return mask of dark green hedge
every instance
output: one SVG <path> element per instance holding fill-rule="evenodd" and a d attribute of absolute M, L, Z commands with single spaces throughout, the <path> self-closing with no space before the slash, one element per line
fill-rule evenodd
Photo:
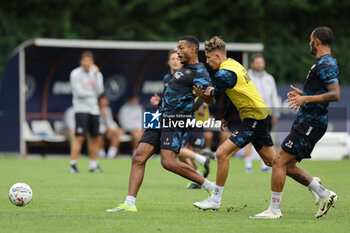
<path fill-rule="evenodd" d="M 337 59 L 341 70 L 341 79 L 343 83 L 350 84 L 346 78 L 350 73 L 350 54 L 347 50 L 350 46 L 348 38 L 350 31 L 350 1 L 342 0 L 248 0 L 198 0 L 186 1 L 164 0 L 93 0 L 76 0 L 72 1 L 52 0 L 13 0 L 0 2 L 0 73 L 11 53 L 17 45 L 26 40 L 34 37 L 121 40 L 149 40 L 176 41 L 181 35 L 188 34 L 196 35 L 202 42 L 214 35 L 219 35 L 225 40 L 231 42 L 261 42 L 265 44 L 265 54 L 268 65 L 267 69 L 276 77 L 278 83 L 297 82 L 303 82 L 307 72 L 315 59 L 309 53 L 309 36 L 313 28 L 320 26 L 329 26 L 334 30 L 335 38 L 333 49 L 334 55 Z"/>

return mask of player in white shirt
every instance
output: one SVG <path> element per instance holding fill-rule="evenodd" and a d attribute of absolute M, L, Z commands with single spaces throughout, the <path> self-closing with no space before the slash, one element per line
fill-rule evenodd
<path fill-rule="evenodd" d="M 98 165 L 97 161 L 99 146 L 99 142 L 98 138 L 99 134 L 99 124 L 100 110 L 98 102 L 98 97 L 104 92 L 103 77 L 99 69 L 94 63 L 93 55 L 89 50 L 82 53 L 80 61 L 80 66 L 73 70 L 70 75 L 70 80 L 73 97 L 73 107 L 75 114 L 75 134 L 76 136 L 71 147 L 71 151 L 70 172 L 74 173 L 78 172 L 77 165 L 77 161 L 79 157 L 83 143 L 87 135 L 89 135 L 91 140 L 88 142 L 90 162 L 89 168 L 90 172 L 101 172 Z"/>

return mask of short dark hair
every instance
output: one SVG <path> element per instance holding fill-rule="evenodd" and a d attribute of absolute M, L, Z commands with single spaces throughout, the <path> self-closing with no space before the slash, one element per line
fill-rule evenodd
<path fill-rule="evenodd" d="M 108 97 L 104 94 L 102 93 L 99 97 L 99 99 L 106 98 L 108 99 Z"/>
<path fill-rule="evenodd" d="M 264 59 L 263 55 L 260 53 L 256 53 L 252 55 L 251 58 L 250 63 L 253 63 L 256 58 L 263 58 Z"/>
<path fill-rule="evenodd" d="M 314 29 L 313 33 L 313 37 L 319 39 L 323 45 L 331 45 L 333 40 L 333 32 L 330 28 L 326 27 L 318 27 Z"/>
<path fill-rule="evenodd" d="M 199 49 L 199 41 L 195 36 L 189 35 L 184 35 L 186 36 L 182 36 L 179 40 L 184 40 L 191 44 L 192 44 L 196 47 L 196 51 L 200 50 Z"/>
<path fill-rule="evenodd" d="M 109 100 L 107 96 L 103 94 L 101 94 L 98 98 L 99 102 L 101 99 L 108 99 Z"/>
<path fill-rule="evenodd" d="M 83 59 L 85 57 L 92 57 L 90 58 L 94 59 L 93 53 L 91 51 L 87 50 L 81 53 L 81 58 L 79 59 Z"/>

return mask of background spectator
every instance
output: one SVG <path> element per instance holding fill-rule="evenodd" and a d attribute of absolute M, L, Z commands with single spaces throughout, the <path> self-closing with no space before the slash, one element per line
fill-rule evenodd
<path fill-rule="evenodd" d="M 247 71 L 261 97 L 266 105 L 272 112 L 271 116 L 269 116 L 269 122 L 268 120 L 269 126 L 269 131 L 277 124 L 280 114 L 279 110 L 280 102 L 277 92 L 275 81 L 272 75 L 265 71 L 265 60 L 261 54 L 254 54 L 251 59 L 250 67 L 252 68 Z M 245 168 L 247 173 L 252 172 L 252 145 L 250 142 L 245 148 Z M 269 171 L 270 169 L 265 164 L 261 159 L 261 171 Z"/>
<path fill-rule="evenodd" d="M 71 147 L 74 140 L 75 136 L 75 115 L 74 111 L 73 106 L 72 106 L 65 110 L 63 121 L 63 125 L 62 134 L 68 138 L 70 145 Z"/>
<path fill-rule="evenodd" d="M 130 133 L 132 137 L 132 148 L 134 151 L 137 147 L 142 134 L 143 109 L 143 108 L 139 103 L 139 98 L 136 94 L 132 94 L 128 99 L 128 100 L 120 109 L 118 117 L 119 121 L 120 124 L 122 128 L 126 133 Z"/>
<path fill-rule="evenodd" d="M 103 157 L 102 158 L 106 157 L 105 148 L 105 139 L 109 139 L 109 146 L 107 154 L 108 159 L 109 158 L 115 158 L 118 153 L 119 148 L 120 144 L 120 136 L 122 135 L 123 131 L 113 119 L 112 111 L 110 107 L 109 106 L 109 101 L 107 97 L 103 96 L 102 95 L 99 99 L 100 109 L 101 113 L 100 118 L 100 133 L 102 134 L 100 138 L 100 142 L 99 157 Z"/>

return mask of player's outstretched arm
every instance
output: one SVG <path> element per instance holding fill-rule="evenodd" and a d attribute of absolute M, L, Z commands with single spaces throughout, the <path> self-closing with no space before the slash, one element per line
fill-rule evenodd
<path fill-rule="evenodd" d="M 202 87 L 203 86 L 193 86 L 193 94 L 200 97 L 204 100 L 204 102 L 210 105 L 216 104 L 215 103 L 215 98 L 211 95 L 211 91 L 215 88 L 213 87 L 207 87 L 205 93 L 204 91 Z"/>
<path fill-rule="evenodd" d="M 296 109 L 301 106 L 305 103 L 317 103 L 332 102 L 336 102 L 339 100 L 340 96 L 340 87 L 338 82 L 328 85 L 327 88 L 328 92 L 324 93 L 325 94 L 315 95 L 303 96 L 297 93 L 295 93 L 292 95 L 288 96 L 287 102 L 290 102 L 289 105 L 290 108 Z"/>

